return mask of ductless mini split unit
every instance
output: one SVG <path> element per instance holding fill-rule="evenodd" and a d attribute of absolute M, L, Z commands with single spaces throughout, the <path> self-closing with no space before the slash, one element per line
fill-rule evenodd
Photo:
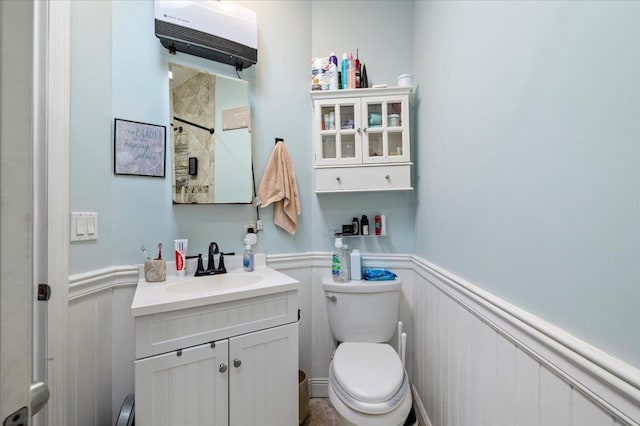
<path fill-rule="evenodd" d="M 181 52 L 232 65 L 241 70 L 257 63 L 257 24 L 255 12 L 231 1 L 196 0 L 155 0 L 155 33 L 162 45 L 172 53 Z"/>

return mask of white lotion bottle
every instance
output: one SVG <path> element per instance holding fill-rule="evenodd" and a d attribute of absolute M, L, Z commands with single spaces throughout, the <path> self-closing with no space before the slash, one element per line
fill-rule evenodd
<path fill-rule="evenodd" d="M 351 280 L 362 280 L 362 260 L 360 252 L 358 249 L 354 249 L 350 254 L 350 258 Z"/>

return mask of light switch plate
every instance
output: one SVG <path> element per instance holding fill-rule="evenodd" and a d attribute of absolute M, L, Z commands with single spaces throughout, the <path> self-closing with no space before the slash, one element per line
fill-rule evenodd
<path fill-rule="evenodd" d="M 71 212 L 70 241 L 81 241 L 96 240 L 98 236 L 98 214 L 95 212 Z"/>

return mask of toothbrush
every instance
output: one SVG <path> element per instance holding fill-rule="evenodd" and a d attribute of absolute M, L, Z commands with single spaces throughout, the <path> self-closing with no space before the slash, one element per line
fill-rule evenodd
<path fill-rule="evenodd" d="M 142 251 L 146 257 L 146 259 L 150 260 L 151 258 L 147 253 L 144 245 L 141 245 L 140 247 Z"/>
<path fill-rule="evenodd" d="M 162 243 L 158 243 L 158 251 L 159 249 L 157 260 L 162 260 L 161 250 L 162 248 Z"/>

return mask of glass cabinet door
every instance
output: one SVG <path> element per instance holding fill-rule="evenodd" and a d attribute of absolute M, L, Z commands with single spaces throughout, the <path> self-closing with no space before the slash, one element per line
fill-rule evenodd
<path fill-rule="evenodd" d="M 316 163 L 321 165 L 348 164 L 357 164 L 362 162 L 362 152 L 360 132 L 360 120 L 359 101 L 355 99 L 345 99 L 338 101 L 319 101 L 316 108 L 316 126 L 320 134 L 320 146 L 316 148 Z"/>
<path fill-rule="evenodd" d="M 383 97 L 363 99 L 363 120 L 366 124 L 363 129 L 363 163 L 370 163 L 401 162 L 410 161 L 408 129 L 405 125 L 408 121 L 408 106 L 406 101 L 401 98 Z"/>

